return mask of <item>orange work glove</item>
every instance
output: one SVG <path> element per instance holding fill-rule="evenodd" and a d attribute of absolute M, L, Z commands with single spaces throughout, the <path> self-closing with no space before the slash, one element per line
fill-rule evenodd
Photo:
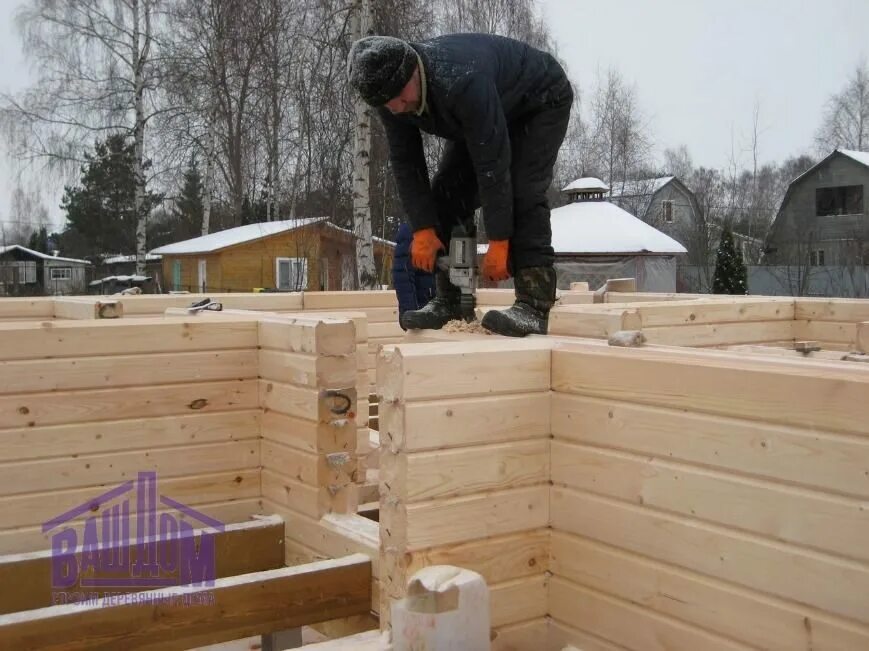
<path fill-rule="evenodd" d="M 438 252 L 445 247 L 436 235 L 435 228 L 431 227 L 414 232 L 411 249 L 411 260 L 412 264 L 415 268 L 433 273 Z"/>
<path fill-rule="evenodd" d="M 482 269 L 482 273 L 485 278 L 494 281 L 507 280 L 510 276 L 507 266 L 509 247 L 509 240 L 493 240 L 489 242 L 489 247 L 483 261 Z"/>

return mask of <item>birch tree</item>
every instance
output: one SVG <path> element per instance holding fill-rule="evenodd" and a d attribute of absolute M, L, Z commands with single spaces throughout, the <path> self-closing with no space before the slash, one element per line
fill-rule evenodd
<path fill-rule="evenodd" d="M 119 133 L 132 139 L 134 147 L 137 273 L 145 273 L 147 208 L 146 203 L 145 145 L 146 127 L 156 111 L 152 98 L 155 88 L 155 44 L 156 0 L 29 0 L 18 13 L 18 21 L 23 37 L 26 56 L 36 69 L 37 81 L 18 96 L 3 96 L 0 117 L 14 155 L 21 159 L 46 162 L 51 169 L 71 172 L 83 159 L 83 151 L 97 138 Z"/>
<path fill-rule="evenodd" d="M 821 126 L 816 136 L 816 143 L 819 153 L 824 155 L 838 147 L 861 151 L 869 149 L 869 66 L 864 62 L 857 66 L 842 91 L 833 95 L 828 101 Z"/>
<path fill-rule="evenodd" d="M 377 282 L 377 277 L 373 251 L 370 196 L 371 110 L 363 100 L 357 97 L 355 103 L 354 159 L 353 174 L 353 215 L 356 251 L 357 277 L 359 289 L 375 289 Z M 358 39 L 371 34 L 372 18 L 370 0 L 357 0 L 353 20 L 353 36 Z"/>

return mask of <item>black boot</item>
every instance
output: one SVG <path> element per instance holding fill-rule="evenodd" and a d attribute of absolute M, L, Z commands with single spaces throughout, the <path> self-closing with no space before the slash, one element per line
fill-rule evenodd
<path fill-rule="evenodd" d="M 517 270 L 514 280 L 516 299 L 514 305 L 503 311 L 488 311 L 482 319 L 482 326 L 488 330 L 497 334 L 515 337 L 523 337 L 529 334 L 547 334 L 549 312 L 555 300 L 556 280 L 556 273 L 553 267 L 531 267 Z"/>
<path fill-rule="evenodd" d="M 448 321 L 462 319 L 460 304 L 461 294 L 459 288 L 450 283 L 448 272 L 438 269 L 435 276 L 436 296 L 421 309 L 404 312 L 402 325 L 407 329 L 441 329 Z"/>

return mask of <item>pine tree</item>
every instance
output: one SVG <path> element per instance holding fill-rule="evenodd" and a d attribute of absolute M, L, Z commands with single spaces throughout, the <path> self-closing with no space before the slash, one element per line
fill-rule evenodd
<path fill-rule="evenodd" d="M 174 236 L 178 241 L 196 237 L 201 235 L 204 210 L 203 199 L 203 182 L 195 157 L 184 174 L 184 182 L 172 213 L 175 221 Z"/>
<path fill-rule="evenodd" d="M 42 226 L 38 231 L 34 231 L 31 235 L 28 244 L 28 248 L 35 251 L 47 254 L 49 253 L 49 239 L 46 227 Z"/>
<path fill-rule="evenodd" d="M 729 226 L 726 226 L 722 232 L 716 258 L 716 264 L 713 281 L 713 293 L 720 294 L 744 295 L 748 293 L 747 282 L 747 269 L 740 251 L 735 247 L 732 232 Z"/>
<path fill-rule="evenodd" d="M 136 252 L 138 216 L 136 208 L 136 184 L 134 143 L 129 143 L 123 134 L 110 135 L 104 142 L 96 142 L 94 154 L 85 153 L 86 162 L 81 168 L 81 186 L 66 187 L 61 206 L 67 217 L 66 231 L 73 231 L 75 235 L 68 240 L 77 243 L 81 250 L 69 251 L 68 255 L 98 259 L 105 254 L 132 254 Z M 143 199 L 143 210 L 150 215 L 152 206 L 160 200 L 159 194 L 147 193 Z"/>

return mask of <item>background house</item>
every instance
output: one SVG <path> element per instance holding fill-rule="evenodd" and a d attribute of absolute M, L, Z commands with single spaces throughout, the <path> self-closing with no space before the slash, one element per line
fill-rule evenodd
<path fill-rule="evenodd" d="M 324 290 L 346 290 L 355 288 L 355 238 L 350 231 L 331 224 L 324 217 L 249 224 L 157 248 L 150 253 L 162 256 L 163 291 L 250 291 L 256 287 L 281 291 Z M 382 283 L 388 284 L 394 243 L 374 237 L 374 252 L 377 271 Z"/>
<path fill-rule="evenodd" d="M 18 245 L 0 247 L 0 294 L 13 296 L 30 295 L 62 295 L 85 294 L 91 266 L 88 261 L 46 254 Z"/>
<path fill-rule="evenodd" d="M 838 149 L 791 182 L 767 238 L 765 263 L 774 265 L 843 266 L 861 266 L 869 264 L 869 222 L 865 207 L 865 189 L 869 182 L 869 153 Z"/>
<path fill-rule="evenodd" d="M 700 216 L 700 210 L 695 195 L 677 176 L 665 176 L 656 178 L 613 182 L 609 197 L 611 202 L 653 226 L 688 247 L 691 232 Z"/>
<path fill-rule="evenodd" d="M 669 236 L 634 216 L 605 198 L 609 189 L 600 179 L 587 177 L 576 180 L 561 191 L 568 195 L 570 203 L 551 211 L 552 244 L 556 258 L 555 264 L 559 288 L 568 289 L 571 282 L 587 281 L 592 288 L 600 287 L 608 278 L 631 277 L 636 278 L 639 291 L 653 291 L 672 292 L 676 290 L 676 257 L 686 252 L 686 248 Z M 487 245 L 481 245 L 477 251 L 484 253 Z"/>

